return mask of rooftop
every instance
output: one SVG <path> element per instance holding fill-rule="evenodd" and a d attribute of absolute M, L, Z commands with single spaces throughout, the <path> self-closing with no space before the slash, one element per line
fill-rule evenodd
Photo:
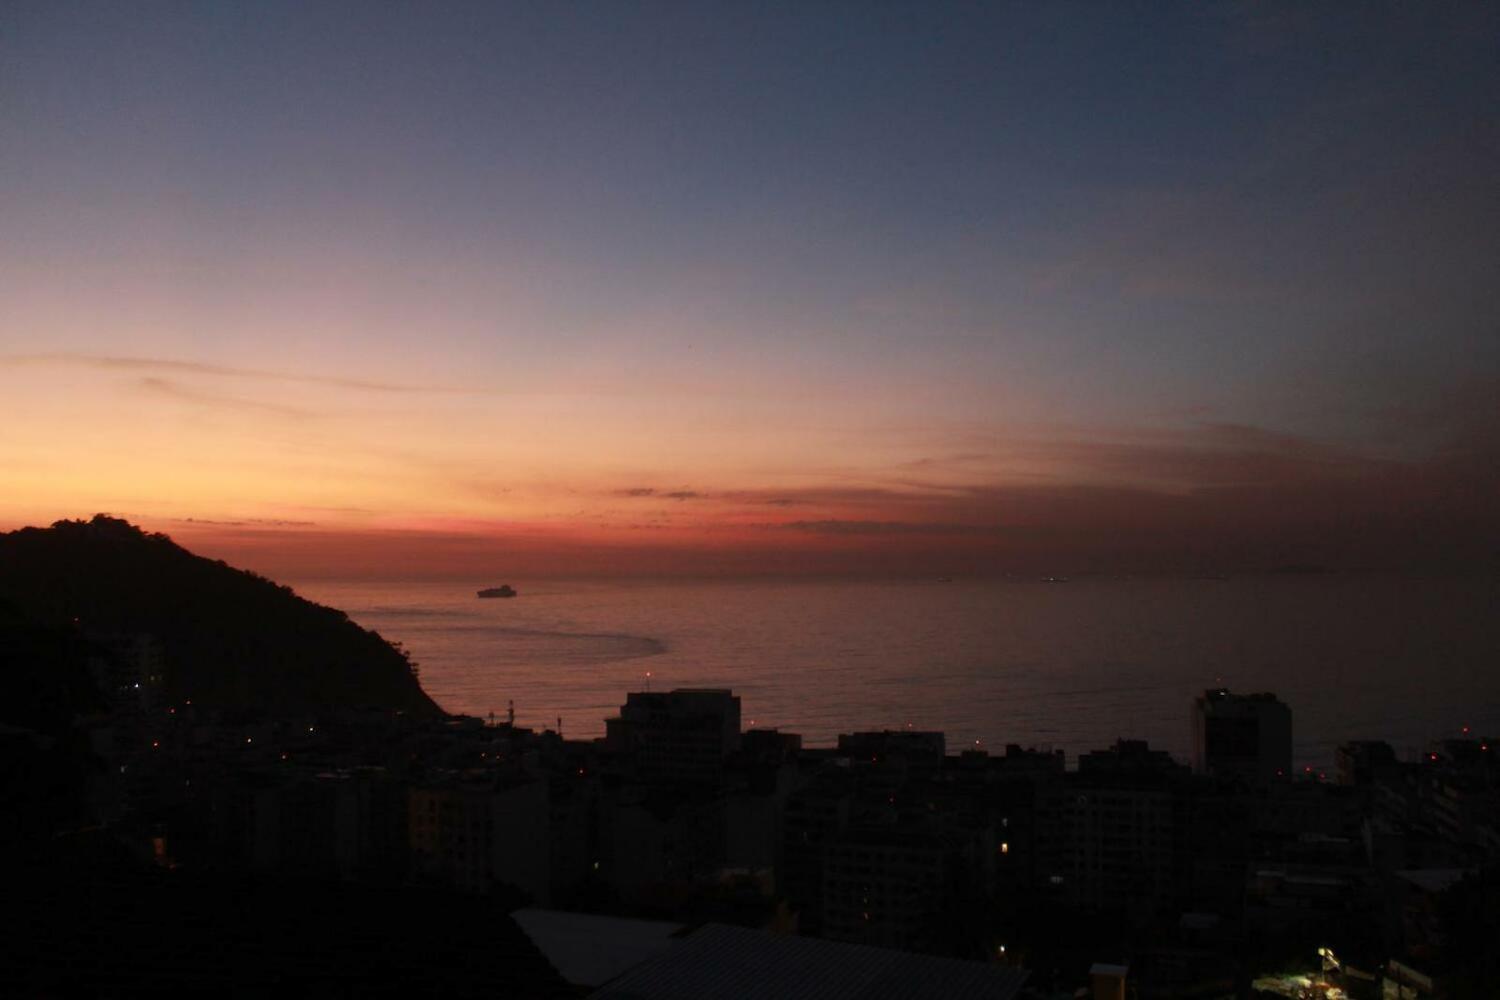
<path fill-rule="evenodd" d="M 591 995 L 594 1000 L 654 1000 L 670 998 L 773 1000 L 926 1000 L 1013 1000 L 1028 976 L 1024 970 L 998 965 L 941 958 L 809 938 L 785 936 L 719 924 L 708 924 L 681 940 L 667 953 L 625 974 Z"/>
<path fill-rule="evenodd" d="M 532 908 L 523 908 L 512 913 L 511 917 L 564 979 L 575 986 L 596 987 L 665 952 L 672 946 L 674 937 L 684 929 L 682 924 Z"/>

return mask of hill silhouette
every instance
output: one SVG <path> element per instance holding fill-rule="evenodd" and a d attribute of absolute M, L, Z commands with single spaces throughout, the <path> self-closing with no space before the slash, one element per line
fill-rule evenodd
<path fill-rule="evenodd" d="M 421 688 L 406 654 L 378 635 L 355 624 L 343 612 L 307 601 L 287 588 L 250 572 L 192 554 L 162 534 L 148 534 L 122 520 L 100 514 L 89 521 L 60 521 L 47 528 L 27 528 L 0 535 L 0 604 L 13 632 L 21 620 L 29 629 L 71 629 L 92 637 L 149 635 L 159 647 L 162 660 L 161 692 L 169 701 L 191 700 L 200 707 L 291 715 L 316 714 L 330 709 L 367 706 L 427 717 L 443 714 Z"/>

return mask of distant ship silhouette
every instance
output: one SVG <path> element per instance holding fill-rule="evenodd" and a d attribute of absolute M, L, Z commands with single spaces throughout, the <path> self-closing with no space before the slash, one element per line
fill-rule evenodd
<path fill-rule="evenodd" d="M 511 598 L 517 596 L 517 591 L 508 584 L 497 587 L 482 589 L 477 592 L 478 598 Z"/>

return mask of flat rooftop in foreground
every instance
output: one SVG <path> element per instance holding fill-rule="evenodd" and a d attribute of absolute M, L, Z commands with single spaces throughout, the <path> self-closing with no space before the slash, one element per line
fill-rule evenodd
<path fill-rule="evenodd" d="M 927 956 L 879 948 L 771 933 L 719 924 L 708 924 L 675 943 L 666 953 L 619 977 L 591 995 L 592 1000 L 761 1000 L 1013 1000 L 1028 976 L 1025 970 L 990 964 Z"/>
<path fill-rule="evenodd" d="M 681 924 L 524 907 L 510 915 L 562 977 L 576 986 L 596 987 L 637 966 L 668 951 L 673 945 L 675 936 L 685 928 Z"/>

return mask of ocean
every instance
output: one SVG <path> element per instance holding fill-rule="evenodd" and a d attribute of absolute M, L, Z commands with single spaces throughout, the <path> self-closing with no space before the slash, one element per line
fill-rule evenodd
<path fill-rule="evenodd" d="M 478 580 L 439 582 L 308 581 L 294 588 L 304 597 L 345 610 L 358 623 L 406 646 L 420 666 L 422 686 L 448 711 L 503 719 L 512 701 L 518 725 L 561 729 L 570 739 L 598 736 L 629 690 L 714 686 L 730 688 L 742 698 L 744 724 L 801 733 L 808 745 L 830 744 L 841 731 L 907 727 L 945 731 L 951 751 L 977 745 L 998 753 L 1009 743 L 1066 750 L 1068 757 L 1132 737 L 1189 759 L 1191 699 L 1207 687 L 1276 692 L 1292 708 L 1297 765 L 1329 768 L 1338 742 L 1358 738 L 1388 739 L 1405 756 L 1468 725 L 1475 734 L 1500 735 L 1500 581 L 1351 574 L 1201 579 L 1079 579 L 1056 583 L 1036 581 L 576 581 Z M 480 600 L 474 591 L 505 581 L 520 589 L 517 599 Z"/>

